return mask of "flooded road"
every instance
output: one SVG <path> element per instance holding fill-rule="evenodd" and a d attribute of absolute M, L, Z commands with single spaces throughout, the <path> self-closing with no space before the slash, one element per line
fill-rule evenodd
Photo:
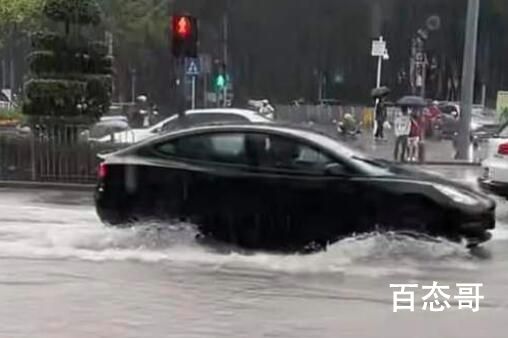
<path fill-rule="evenodd" d="M 499 200 L 498 226 L 491 241 L 478 253 L 473 254 L 461 246 L 445 242 L 436 243 L 378 235 L 348 239 L 333 246 L 326 252 L 308 256 L 236 253 L 196 243 L 192 229 L 185 225 L 176 225 L 169 229 L 161 229 L 149 224 L 128 230 L 105 228 L 95 215 L 90 193 L 10 189 L 2 188 L 0 192 L 0 337 L 230 337 L 506 337 L 508 310 L 508 203 Z M 479 313 L 453 308 L 442 313 L 422 312 L 422 301 L 417 299 L 416 312 L 393 313 L 391 284 L 412 283 L 431 286 L 433 281 L 453 286 L 457 283 L 484 283 L 481 294 L 485 297 Z M 474 183 L 474 177 L 466 172 L 462 178 L 456 169 L 437 168 L 444 175 Z"/>

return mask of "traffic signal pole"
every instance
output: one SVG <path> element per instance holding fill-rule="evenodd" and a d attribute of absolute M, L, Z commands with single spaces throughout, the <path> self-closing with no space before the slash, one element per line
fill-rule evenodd
<path fill-rule="evenodd" d="M 196 76 L 192 76 L 192 80 L 191 87 L 192 85 L 191 94 L 191 109 L 193 109 L 193 111 L 196 107 Z"/>
<path fill-rule="evenodd" d="M 228 52 L 229 27 L 228 16 L 227 11 L 224 15 L 224 41 L 223 58 L 226 69 L 230 69 L 229 65 Z M 227 101 L 228 85 L 226 84 L 223 89 L 223 106 L 226 107 L 227 103 Z M 224 76 L 227 76 L 227 73 L 225 73 Z"/>
<path fill-rule="evenodd" d="M 474 98 L 474 89 L 476 62 L 479 14 L 480 4 L 480 0 L 468 0 L 468 4 L 466 28 L 466 33 L 462 79 L 461 109 L 460 124 L 460 131 L 458 136 L 457 159 L 470 160 L 470 154 L 471 138 L 470 140 L 472 107 Z"/>

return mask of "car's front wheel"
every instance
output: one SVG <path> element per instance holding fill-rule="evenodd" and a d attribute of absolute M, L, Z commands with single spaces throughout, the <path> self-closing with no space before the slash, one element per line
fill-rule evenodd
<path fill-rule="evenodd" d="M 389 212 L 389 219 L 383 221 L 383 226 L 386 230 L 401 233 L 408 233 L 412 235 L 424 234 L 429 235 L 436 235 L 441 233 L 444 231 L 440 227 L 442 220 L 440 216 L 439 209 L 424 200 L 409 197 L 401 200 L 397 205 L 393 206 L 393 211 Z"/>

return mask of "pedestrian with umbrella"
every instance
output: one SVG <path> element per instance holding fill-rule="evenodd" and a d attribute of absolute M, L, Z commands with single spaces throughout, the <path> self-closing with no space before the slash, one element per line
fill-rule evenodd
<path fill-rule="evenodd" d="M 411 107 L 411 125 L 409 137 L 409 143 L 408 150 L 409 160 L 414 162 L 419 161 L 420 163 L 424 162 L 425 154 L 424 131 L 422 119 L 422 111 L 427 105 L 426 100 L 418 96 L 405 96 L 398 101 L 397 104 L 402 107 Z"/>
<path fill-rule="evenodd" d="M 373 89 L 371 93 L 372 97 L 376 99 L 375 114 L 375 120 L 376 124 L 375 131 L 375 138 L 380 140 L 384 140 L 385 136 L 384 135 L 384 128 L 387 118 L 386 100 L 386 96 L 390 93 L 390 89 L 386 87 L 381 87 Z"/>
<path fill-rule="evenodd" d="M 405 162 L 407 158 L 408 143 L 408 139 L 411 131 L 411 119 L 408 112 L 409 108 L 403 105 L 401 113 L 397 114 L 397 115 L 394 121 L 394 131 L 396 139 L 395 143 L 394 152 L 394 160 L 397 161 Z"/>

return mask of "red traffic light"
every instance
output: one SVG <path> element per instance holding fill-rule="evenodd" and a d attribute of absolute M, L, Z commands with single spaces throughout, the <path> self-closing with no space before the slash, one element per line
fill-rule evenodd
<path fill-rule="evenodd" d="M 191 35 L 192 31 L 192 24 L 190 18 L 186 16 L 177 16 L 173 17 L 173 33 L 181 38 L 186 38 Z"/>
<path fill-rule="evenodd" d="M 187 57 L 197 57 L 198 51 L 198 23 L 196 17 L 189 15 L 174 15 L 171 20 L 171 37 L 172 53 L 175 58 Z"/>

